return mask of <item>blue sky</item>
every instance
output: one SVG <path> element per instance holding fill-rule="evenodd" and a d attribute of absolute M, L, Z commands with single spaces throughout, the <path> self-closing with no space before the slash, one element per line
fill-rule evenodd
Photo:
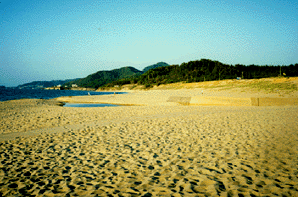
<path fill-rule="evenodd" d="M 123 1 L 111 0 L 103 0 L 99 1 L 91 0 L 0 0 L 0 85 L 13 86 L 33 81 L 67 79 L 84 77 L 100 70 L 109 70 L 127 66 L 132 66 L 141 70 L 147 66 L 162 61 L 172 64 L 179 64 L 190 61 L 205 58 L 219 61 L 227 64 L 286 65 L 298 63 L 298 0 L 273 0 L 269 1 L 257 0 L 243 1 L 229 0 L 196 0 L 157 0 L 144 1 L 130 0 Z"/>

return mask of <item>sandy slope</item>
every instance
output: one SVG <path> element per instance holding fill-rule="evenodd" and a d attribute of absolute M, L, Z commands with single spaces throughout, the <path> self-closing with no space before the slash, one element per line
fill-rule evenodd
<path fill-rule="evenodd" d="M 298 77 L 284 77 L 280 78 L 276 77 L 274 78 L 248 79 L 237 80 L 235 79 L 215 81 L 210 81 L 190 83 L 182 83 L 184 82 L 155 86 L 149 90 L 177 90 L 178 92 L 182 91 L 195 92 L 199 93 L 203 90 L 210 96 L 238 97 L 242 98 L 253 97 L 271 97 L 294 98 L 298 98 Z M 123 85 L 120 91 L 137 92 L 141 90 L 145 90 L 143 86 L 138 86 L 129 84 L 131 85 Z M 119 88 L 110 88 L 114 91 L 119 91 Z"/>
<path fill-rule="evenodd" d="M 55 105 L 56 101 L 34 100 L 25 100 L 0 102 L 0 114 L 2 118 L 0 122 L 1 135 L 0 150 L 0 195 L 5 196 L 21 195 L 50 196 L 97 196 L 238 196 L 298 196 L 298 125 L 298 106 L 270 107 L 181 106 L 175 104 L 169 105 L 162 101 L 165 94 L 161 92 L 155 96 L 149 92 L 135 92 L 135 102 L 143 103 L 145 97 L 150 106 L 134 106 L 95 108 L 65 108 Z M 187 95 L 197 94 L 197 91 L 186 90 L 182 91 L 168 90 L 167 95 Z M 160 101 L 160 105 L 155 105 L 153 100 Z M 21 133 L 28 137 L 16 137 Z M 122 100 L 128 99 L 127 95 L 123 95 Z M 96 97 L 87 97 L 92 100 Z"/>

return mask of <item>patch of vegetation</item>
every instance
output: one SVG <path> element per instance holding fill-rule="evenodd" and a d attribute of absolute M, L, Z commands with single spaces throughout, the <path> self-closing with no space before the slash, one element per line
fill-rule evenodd
<path fill-rule="evenodd" d="M 148 83 L 149 84 L 145 84 L 144 88 L 147 89 L 153 88 L 153 85 Z"/>
<path fill-rule="evenodd" d="M 269 81 L 262 81 L 254 83 L 241 86 L 244 87 L 248 87 L 253 88 L 259 90 L 265 90 L 265 91 L 270 93 L 280 91 L 284 91 L 288 93 L 295 91 L 297 91 L 298 89 L 297 85 L 296 85 L 292 83 L 287 82 L 283 83 L 273 83 Z"/>
<path fill-rule="evenodd" d="M 132 86 L 128 88 L 131 90 L 137 87 L 137 85 L 132 85 Z"/>

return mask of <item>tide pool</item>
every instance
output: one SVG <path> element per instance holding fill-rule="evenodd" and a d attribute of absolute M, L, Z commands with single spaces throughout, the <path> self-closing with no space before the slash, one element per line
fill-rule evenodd
<path fill-rule="evenodd" d="M 121 105 L 107 104 L 89 104 L 77 103 L 73 104 L 75 103 L 69 104 L 71 103 L 67 103 L 62 107 L 117 107 Z"/>

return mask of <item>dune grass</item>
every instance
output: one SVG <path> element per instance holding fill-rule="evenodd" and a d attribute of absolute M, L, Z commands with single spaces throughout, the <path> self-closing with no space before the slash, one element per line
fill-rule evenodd
<path fill-rule="evenodd" d="M 158 90 L 172 90 L 187 89 L 200 88 L 211 89 L 226 90 L 230 90 L 236 88 L 241 88 L 245 91 L 250 88 L 252 91 L 263 91 L 266 93 L 278 93 L 282 95 L 285 94 L 289 94 L 298 91 L 298 84 L 293 83 L 294 80 L 298 81 L 298 77 L 286 78 L 274 77 L 276 78 L 249 79 L 239 80 L 231 79 L 216 81 L 210 81 L 191 83 L 180 82 L 176 83 L 166 84 L 162 84 L 158 86 L 149 86 L 147 87 L 143 85 L 131 84 L 120 87 L 125 89 L 132 90 L 151 90 L 149 89 Z"/>
<path fill-rule="evenodd" d="M 274 92 L 283 91 L 286 93 L 290 93 L 298 90 L 298 89 L 297 85 L 289 82 L 277 83 L 273 83 L 269 81 L 259 81 L 254 83 L 242 85 L 241 87 L 247 87 L 259 90 L 263 90 L 266 92 L 270 93 Z"/>

